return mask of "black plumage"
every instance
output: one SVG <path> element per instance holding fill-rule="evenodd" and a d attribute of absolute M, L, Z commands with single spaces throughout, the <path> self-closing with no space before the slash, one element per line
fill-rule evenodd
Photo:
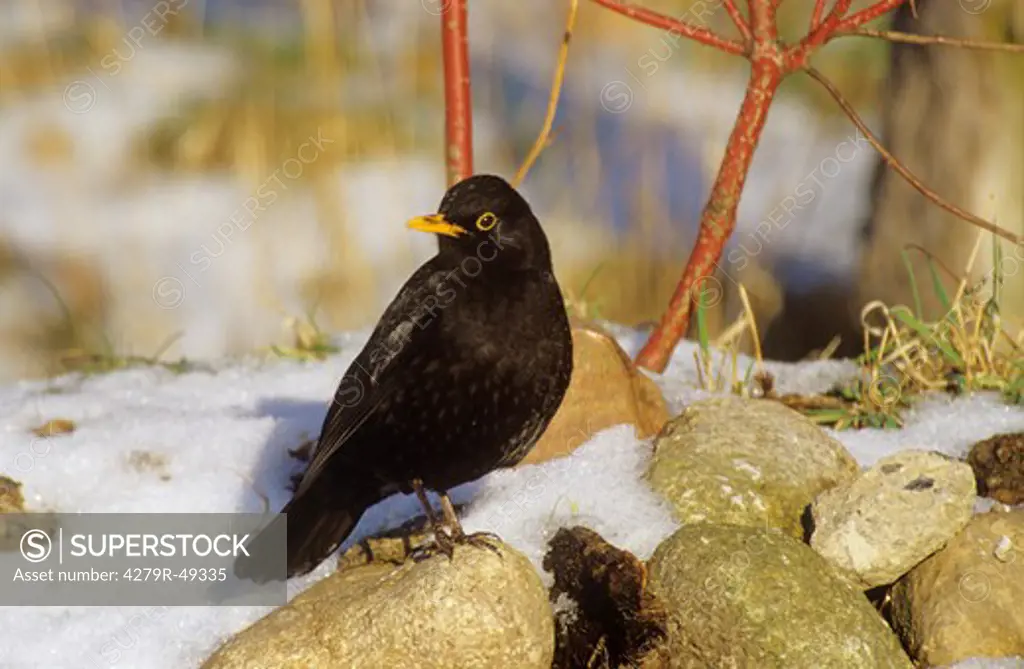
<path fill-rule="evenodd" d="M 343 377 L 325 419 L 314 455 L 290 502 L 281 511 L 287 515 L 287 577 L 308 573 L 344 541 L 367 508 L 395 492 L 417 493 L 435 527 L 439 525 L 422 489 L 440 492 L 451 541 L 465 538 L 447 498 L 447 490 L 499 468 L 514 465 L 525 456 L 552 419 L 568 387 L 572 366 L 571 332 L 563 300 L 553 272 L 548 240 L 526 201 L 501 177 L 477 174 L 449 188 L 436 214 L 411 220 L 408 227 L 438 234 L 439 252 L 411 276 L 384 313 L 365 346 Z M 235 573 L 258 581 L 260 575 L 240 561 Z"/>

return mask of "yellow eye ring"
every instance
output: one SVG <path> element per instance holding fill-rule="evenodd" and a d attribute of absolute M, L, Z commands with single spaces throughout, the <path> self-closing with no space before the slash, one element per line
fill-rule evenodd
<path fill-rule="evenodd" d="M 476 227 L 482 231 L 487 231 L 493 228 L 498 222 L 498 218 L 492 212 L 484 212 L 476 221 Z"/>

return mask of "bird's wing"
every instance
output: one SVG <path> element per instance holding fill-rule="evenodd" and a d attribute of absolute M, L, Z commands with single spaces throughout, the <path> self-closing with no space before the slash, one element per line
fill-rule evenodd
<path fill-rule="evenodd" d="M 365 346 L 343 376 L 326 416 L 314 455 L 296 491 L 295 497 L 306 491 L 331 458 L 393 392 L 394 388 L 404 380 L 403 364 L 425 341 L 435 338 L 439 329 L 437 322 L 439 289 L 450 272 L 438 269 L 431 263 L 427 263 L 411 276 L 384 313 Z"/>

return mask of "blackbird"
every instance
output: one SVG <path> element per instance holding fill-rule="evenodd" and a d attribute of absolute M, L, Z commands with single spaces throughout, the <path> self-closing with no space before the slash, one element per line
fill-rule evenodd
<path fill-rule="evenodd" d="M 365 346 L 343 376 L 327 414 L 312 459 L 283 512 L 287 518 L 287 578 L 307 573 L 325 559 L 346 539 L 366 509 L 394 493 L 416 494 L 433 526 L 436 544 L 451 555 L 452 545 L 474 539 L 463 532 L 446 493 L 449 489 L 520 461 L 534 445 L 557 411 L 569 384 L 573 358 L 571 332 L 563 300 L 554 275 L 548 241 L 529 205 L 509 183 L 495 175 L 474 175 L 454 185 L 445 194 L 436 214 L 412 218 L 407 227 L 438 235 L 439 252 L 412 274 L 383 314 Z M 236 562 L 235 574 L 255 581 L 279 580 L 244 559 Z M 426 488 L 440 493 L 444 520 L 439 519 L 426 496 Z M 254 556 L 260 549 L 261 534 L 252 542 Z"/>

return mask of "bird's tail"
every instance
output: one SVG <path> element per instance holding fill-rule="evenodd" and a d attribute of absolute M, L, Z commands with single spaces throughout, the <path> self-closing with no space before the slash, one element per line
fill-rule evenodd
<path fill-rule="evenodd" d="M 320 499 L 315 487 L 292 499 L 280 512 L 287 518 L 287 548 L 286 577 L 290 578 L 308 573 L 332 553 L 350 534 L 367 506 L 356 498 L 349 500 L 333 498 L 329 500 Z M 278 516 L 252 540 L 249 550 L 250 558 L 241 557 L 236 560 L 234 569 L 236 576 L 258 582 L 282 579 L 276 564 L 278 573 L 272 575 L 268 560 L 257 557 L 268 555 L 267 547 L 270 542 L 279 540 L 282 535 L 280 524 L 286 519 Z"/>

